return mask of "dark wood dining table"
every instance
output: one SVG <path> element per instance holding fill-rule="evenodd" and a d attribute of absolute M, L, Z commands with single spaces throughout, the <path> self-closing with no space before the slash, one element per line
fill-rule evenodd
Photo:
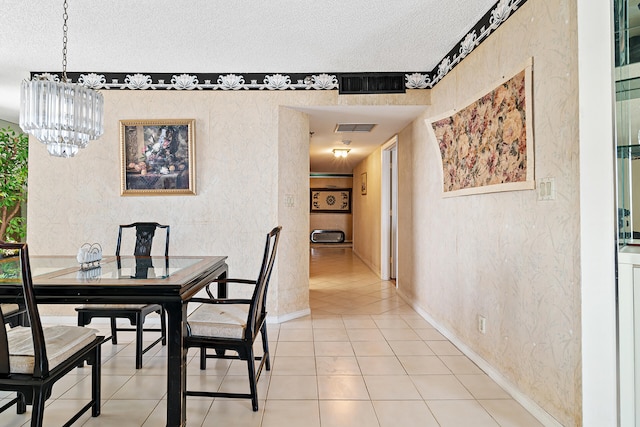
<path fill-rule="evenodd" d="M 183 339 L 186 333 L 187 301 L 214 279 L 226 277 L 228 273 L 227 256 L 213 256 L 107 257 L 102 260 L 97 267 L 81 270 L 75 256 L 31 256 L 30 261 L 36 299 L 39 304 L 128 303 L 163 304 L 167 314 L 167 427 L 186 426 L 186 372 L 187 352 L 183 345 Z M 14 286 L 0 284 L 0 302 L 10 301 L 12 294 L 16 292 Z M 225 296 L 227 289 L 218 289 L 218 296 Z"/>

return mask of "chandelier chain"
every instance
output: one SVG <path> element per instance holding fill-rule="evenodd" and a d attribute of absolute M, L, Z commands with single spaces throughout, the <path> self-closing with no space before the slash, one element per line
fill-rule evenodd
<path fill-rule="evenodd" d="M 63 47 L 62 51 L 63 55 L 62 64 L 62 76 L 63 82 L 67 83 L 67 76 L 66 72 L 67 62 L 67 40 L 68 42 L 67 33 L 68 27 L 67 22 L 68 18 L 67 7 L 68 7 L 67 0 L 64 0 L 63 6 L 64 10 L 63 15 Z"/>

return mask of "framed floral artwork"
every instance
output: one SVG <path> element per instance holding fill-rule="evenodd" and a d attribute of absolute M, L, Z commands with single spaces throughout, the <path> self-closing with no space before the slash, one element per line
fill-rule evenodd
<path fill-rule="evenodd" d="M 351 213 L 351 188 L 312 188 L 310 196 L 311 205 L 310 209 L 311 213 Z"/>
<path fill-rule="evenodd" d="M 126 195 L 195 195 L 195 154 L 194 150 L 195 140 L 195 119 L 160 119 L 156 120 L 120 120 L 121 194 Z"/>
<path fill-rule="evenodd" d="M 428 129 L 437 146 L 442 163 L 443 197 L 505 191 L 535 189 L 534 171 L 532 87 L 532 60 L 529 60 L 524 69 L 495 84 L 492 89 L 476 96 L 473 100 L 450 112 L 427 120 Z"/>

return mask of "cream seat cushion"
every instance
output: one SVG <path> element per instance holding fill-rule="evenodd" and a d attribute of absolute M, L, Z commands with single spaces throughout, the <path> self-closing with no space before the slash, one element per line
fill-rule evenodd
<path fill-rule="evenodd" d="M 74 353 L 93 341 L 96 336 L 98 331 L 90 328 L 61 325 L 51 326 L 43 327 L 47 355 L 50 370 L 67 359 Z M 35 361 L 31 329 L 27 327 L 18 326 L 7 331 L 9 350 L 10 373 L 32 374 L 34 369 L 34 361 Z"/>
<path fill-rule="evenodd" d="M 1 310 L 4 315 L 10 314 L 19 310 L 19 308 L 18 304 L 8 303 L 3 303 L 1 304 L 0 305 L 0 312 Z"/>
<path fill-rule="evenodd" d="M 235 338 L 239 339 L 243 338 L 250 304 L 201 304 L 194 312 L 189 315 L 187 320 L 191 331 L 191 336 L 203 336 L 227 338 Z"/>
<path fill-rule="evenodd" d="M 106 310 L 111 309 L 140 309 L 150 304 L 86 304 L 81 306 L 82 308 L 91 309 L 98 309 L 98 310 L 102 309 Z"/>

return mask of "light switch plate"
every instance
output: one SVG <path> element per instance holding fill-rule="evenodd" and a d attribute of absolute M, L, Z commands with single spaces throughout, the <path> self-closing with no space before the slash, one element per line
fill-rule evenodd
<path fill-rule="evenodd" d="M 536 188 L 538 196 L 538 200 L 544 201 L 547 200 L 556 200 L 556 191 L 555 178 L 551 177 L 537 179 L 537 183 Z"/>
<path fill-rule="evenodd" d="M 294 198 L 293 194 L 285 194 L 284 199 L 284 203 L 285 207 L 294 207 L 295 205 Z"/>

